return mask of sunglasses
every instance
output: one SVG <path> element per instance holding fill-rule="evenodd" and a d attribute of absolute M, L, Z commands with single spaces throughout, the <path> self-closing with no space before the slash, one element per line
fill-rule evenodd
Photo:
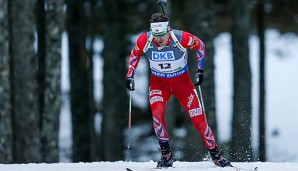
<path fill-rule="evenodd" d="M 162 37 L 166 35 L 167 33 L 167 31 L 166 31 L 159 33 L 155 33 L 151 31 L 150 33 L 155 37 Z"/>

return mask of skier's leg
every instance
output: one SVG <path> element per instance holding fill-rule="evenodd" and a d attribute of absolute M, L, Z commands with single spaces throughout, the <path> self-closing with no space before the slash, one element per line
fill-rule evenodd
<path fill-rule="evenodd" d="M 152 113 L 154 130 L 157 137 L 160 143 L 163 143 L 168 141 L 168 134 L 166 125 L 165 120 L 165 108 L 168 101 L 171 95 L 171 93 L 168 89 L 166 85 L 163 85 L 160 81 L 156 80 L 151 80 L 150 84 L 149 93 L 149 99 L 151 111 Z"/>
<path fill-rule="evenodd" d="M 169 142 L 168 134 L 165 121 L 165 108 L 168 101 L 171 95 L 171 93 L 168 88 L 166 83 L 158 80 L 151 80 L 150 88 L 149 91 L 149 95 L 150 105 L 152 113 L 154 130 L 157 137 L 158 138 L 161 152 L 161 159 L 158 161 L 157 166 L 159 168 L 167 167 L 171 167 L 173 164 L 173 159 L 170 146 L 168 140 Z"/>
<path fill-rule="evenodd" d="M 187 111 L 192 122 L 196 129 L 200 134 L 202 138 L 203 142 L 207 149 L 213 149 L 217 148 L 217 146 L 213 133 L 211 129 L 208 125 L 206 117 L 198 98 L 197 92 L 193 85 L 193 83 L 189 80 L 185 79 L 184 81 L 181 81 L 177 83 L 173 93 L 177 98 L 180 102 L 185 110 Z M 181 85 L 178 84 L 183 84 Z"/>
<path fill-rule="evenodd" d="M 221 167 L 230 166 L 230 162 L 223 157 L 218 149 L 213 133 L 207 122 L 206 115 L 202 108 L 201 104 L 198 98 L 198 95 L 196 90 L 191 82 L 192 81 L 184 81 L 183 84 L 184 88 L 179 91 L 175 91 L 174 94 L 177 97 L 184 108 L 188 113 L 193 124 L 200 134 L 206 147 L 209 151 L 213 161 L 215 164 Z"/>

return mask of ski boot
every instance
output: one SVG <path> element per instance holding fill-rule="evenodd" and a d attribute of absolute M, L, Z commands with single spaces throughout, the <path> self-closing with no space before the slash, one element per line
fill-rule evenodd
<path fill-rule="evenodd" d="M 217 149 L 209 149 L 209 152 L 212 159 L 215 165 L 218 165 L 216 166 L 222 167 L 231 166 L 231 165 L 230 161 L 229 161 L 222 156 L 220 151 L 216 148 Z"/>
<path fill-rule="evenodd" d="M 173 158 L 172 154 L 171 149 L 168 142 L 164 142 L 166 143 L 160 143 L 160 148 L 161 146 L 160 150 L 162 154 L 161 158 L 158 162 L 157 164 L 157 168 L 163 168 L 172 167 L 173 163 Z"/>

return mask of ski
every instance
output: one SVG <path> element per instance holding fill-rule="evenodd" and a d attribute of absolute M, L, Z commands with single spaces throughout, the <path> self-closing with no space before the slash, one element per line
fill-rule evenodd
<path fill-rule="evenodd" d="M 233 165 L 231 165 L 229 166 L 233 168 L 237 171 L 258 171 L 258 169 L 256 166 L 254 169 L 250 169 L 237 167 Z M 162 167 L 156 167 L 151 170 L 159 169 L 162 169 Z M 134 171 L 132 169 L 128 168 L 126 168 L 126 171 Z M 170 168 L 174 168 L 176 167 L 172 167 Z"/>
<path fill-rule="evenodd" d="M 150 169 L 149 169 L 146 171 L 151 170 L 162 169 L 160 168 L 152 168 Z M 135 171 L 129 168 L 126 168 L 126 171 Z"/>
<path fill-rule="evenodd" d="M 172 166 L 173 167 L 156 167 L 149 170 L 155 170 L 167 168 L 176 168 Z M 132 169 L 128 168 L 126 168 L 126 171 L 134 171 Z"/>
<path fill-rule="evenodd" d="M 170 167 L 156 167 L 153 169 L 163 169 L 166 168 L 164 169 L 171 168 L 176 168 L 172 166 Z"/>
<path fill-rule="evenodd" d="M 250 169 L 237 167 L 233 165 L 230 164 L 230 167 L 234 168 L 236 171 L 258 171 L 258 169 L 256 166 L 254 169 Z"/>
<path fill-rule="evenodd" d="M 155 168 L 148 169 L 151 170 L 162 169 L 160 168 L 155 167 Z M 126 168 L 126 171 L 135 171 L 129 168 Z"/>

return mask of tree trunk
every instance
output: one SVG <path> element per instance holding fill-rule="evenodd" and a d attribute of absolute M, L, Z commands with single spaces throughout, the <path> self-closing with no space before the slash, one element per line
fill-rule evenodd
<path fill-rule="evenodd" d="M 67 28 L 69 36 L 69 57 L 70 67 L 71 99 L 71 103 L 73 138 L 73 161 L 76 162 L 82 161 L 83 162 L 88 162 L 92 161 L 94 156 L 92 156 L 94 132 L 94 113 L 93 90 L 93 81 L 92 76 L 93 72 L 92 67 L 92 56 L 89 56 L 86 50 L 86 25 L 84 13 L 84 0 L 79 0 L 75 1 L 71 0 L 67 0 Z"/>
<path fill-rule="evenodd" d="M 11 103 L 10 105 L 11 100 L 10 77 L 11 77 L 10 68 L 9 42 L 8 10 L 8 0 L 0 0 L 0 11 L 3 13 L 0 16 L 0 33 L 1 31 L 0 38 L 0 98 L 1 96 L 0 103 L 0 138 L 1 136 L 0 145 L 0 163 L 13 163 L 13 158 L 12 151 L 13 153 L 12 132 L 12 122 Z"/>
<path fill-rule="evenodd" d="M 44 92 L 43 100 L 41 99 L 43 105 L 41 107 L 41 127 L 42 157 L 43 161 L 49 163 L 58 162 L 59 160 L 58 156 L 59 152 L 58 145 L 59 123 L 61 96 L 61 39 L 63 16 L 63 1 L 47 0 L 47 9 L 45 13 L 45 43 L 46 47 L 39 47 L 44 48 L 45 52 L 44 67 L 44 81 L 40 90 Z"/>
<path fill-rule="evenodd" d="M 264 2 L 263 0 L 259 0 L 258 9 L 258 31 L 260 43 L 259 47 L 260 51 L 260 72 L 259 93 L 259 121 L 259 133 L 260 131 L 259 138 L 259 142 L 260 140 L 259 147 L 259 160 L 263 162 L 267 161 L 266 160 L 266 142 L 265 115 L 265 66 L 265 31 L 264 6 Z"/>
<path fill-rule="evenodd" d="M 232 44 L 234 75 L 233 109 L 232 132 L 231 157 L 232 161 L 252 161 L 253 153 L 252 153 L 251 130 L 251 121 L 252 117 L 251 104 L 251 73 L 249 59 L 249 53 L 248 42 L 250 25 L 249 14 L 249 0 L 237 1 L 239 0 L 232 0 L 232 13 L 233 17 L 232 34 Z"/>
<path fill-rule="evenodd" d="M 127 5 L 125 1 L 110 0 L 108 1 L 104 1 L 105 18 L 104 25 L 106 32 L 104 36 L 104 47 L 103 51 L 104 63 L 104 75 L 103 79 L 104 89 L 103 104 L 102 137 L 102 159 L 112 161 L 121 160 L 124 158 L 123 151 L 125 149 L 124 142 L 124 129 L 127 125 L 128 111 L 128 98 L 125 86 L 125 76 L 127 69 L 126 70 L 127 63 L 126 58 L 129 54 L 129 42 L 127 34 L 130 28 L 127 19 L 127 14 L 122 7 Z M 141 86 L 136 88 L 142 88 Z"/>
<path fill-rule="evenodd" d="M 12 61 L 12 97 L 13 119 L 14 143 L 14 162 L 18 163 L 41 162 L 40 147 L 40 137 L 38 103 L 37 69 L 37 59 L 33 48 L 34 38 L 34 19 L 33 14 L 35 2 L 34 0 L 19 1 L 17 0 L 10 0 L 11 21 L 10 26 L 11 31 L 10 33 L 11 37 L 10 41 Z"/>

